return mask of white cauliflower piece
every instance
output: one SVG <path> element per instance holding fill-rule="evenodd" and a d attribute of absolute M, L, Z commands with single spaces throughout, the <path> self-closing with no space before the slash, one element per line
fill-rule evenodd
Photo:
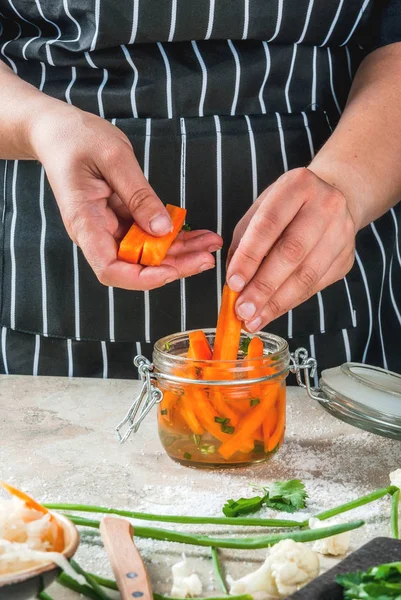
<path fill-rule="evenodd" d="M 188 598 L 200 596 L 202 592 L 202 584 L 199 577 L 196 573 L 192 572 L 184 554 L 182 560 L 172 566 L 173 584 L 171 592 L 171 597 L 182 598 Z"/>
<path fill-rule="evenodd" d="M 394 470 L 396 471 L 391 472 L 389 476 L 391 485 L 393 485 L 401 489 L 401 469 Z"/>
<path fill-rule="evenodd" d="M 316 540 L 313 546 L 313 550 L 319 554 L 337 556 L 346 554 L 349 548 L 350 540 L 350 532 L 346 532 L 323 539 Z M 319 529 L 327 526 L 327 523 L 321 521 L 315 518 L 311 518 L 309 521 L 309 525 L 311 529 Z M 330 522 L 331 525 L 339 524 L 340 521 L 333 519 Z"/>
<path fill-rule="evenodd" d="M 289 539 L 281 541 L 272 548 L 264 564 L 256 571 L 232 583 L 229 593 L 233 595 L 248 593 L 252 595 L 262 592 L 271 597 L 278 598 L 284 598 L 292 594 L 318 575 L 320 567 L 317 554 L 304 544 Z"/>
<path fill-rule="evenodd" d="M 249 594 L 255 597 L 255 594 L 262 593 L 267 594 L 270 596 L 276 594 L 276 587 L 271 570 L 268 557 L 261 567 L 255 571 L 248 574 L 236 581 L 227 579 L 230 585 L 230 595 L 236 595 Z"/>

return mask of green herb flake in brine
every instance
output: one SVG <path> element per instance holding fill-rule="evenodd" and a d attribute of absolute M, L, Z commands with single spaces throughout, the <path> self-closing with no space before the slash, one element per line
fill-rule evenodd
<path fill-rule="evenodd" d="M 264 443 L 258 440 L 255 440 L 254 445 L 254 449 L 252 450 L 256 453 L 264 453 Z"/>
<path fill-rule="evenodd" d="M 166 342 L 164 346 L 164 350 L 167 352 L 170 352 L 171 348 L 171 346 L 169 342 Z"/>
<path fill-rule="evenodd" d="M 214 419 L 215 422 L 223 425 L 227 425 L 230 421 L 230 419 L 229 418 L 225 418 L 217 416 Z"/>
<path fill-rule="evenodd" d="M 190 453 L 186 452 L 184 453 L 184 457 L 186 460 L 190 460 L 192 459 L 192 455 Z"/>
<path fill-rule="evenodd" d="M 216 451 L 216 447 L 213 445 L 205 445 L 200 448 L 201 453 L 205 455 L 208 454 L 214 454 Z"/>
<path fill-rule="evenodd" d="M 223 425 L 221 425 L 221 431 L 224 433 L 229 434 L 233 434 L 235 429 L 233 426 Z"/>
<path fill-rule="evenodd" d="M 168 414 L 168 410 L 166 409 L 162 409 L 161 411 L 161 415 L 163 415 L 163 416 Z"/>
<path fill-rule="evenodd" d="M 251 341 L 251 338 L 249 337 L 245 337 L 241 342 L 240 347 L 240 351 L 246 356 L 248 353 L 248 348 Z"/>
<path fill-rule="evenodd" d="M 202 438 L 202 436 L 198 434 L 192 434 L 192 438 L 196 446 L 199 446 L 201 442 Z"/>
<path fill-rule="evenodd" d="M 253 407 L 258 405 L 259 403 L 260 405 L 260 399 L 258 398 L 251 398 L 250 401 L 250 406 Z"/>

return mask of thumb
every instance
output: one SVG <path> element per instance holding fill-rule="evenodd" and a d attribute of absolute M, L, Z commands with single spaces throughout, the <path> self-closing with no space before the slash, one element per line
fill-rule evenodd
<path fill-rule="evenodd" d="M 148 233 L 157 236 L 167 235 L 172 229 L 172 223 L 169 215 L 165 207 L 149 184 L 142 171 L 131 148 L 128 143 L 123 142 L 114 153 L 110 153 L 107 163 L 103 165 L 102 174 L 111 188 L 119 197 L 139 226 Z"/>

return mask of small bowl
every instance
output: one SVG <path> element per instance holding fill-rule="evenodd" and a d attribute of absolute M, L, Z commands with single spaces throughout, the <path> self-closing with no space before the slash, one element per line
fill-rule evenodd
<path fill-rule="evenodd" d="M 0 576 L 0 600 L 27 600 L 35 597 L 53 582 L 57 577 L 61 570 L 55 563 L 49 563 L 42 566 L 35 566 L 23 571 L 14 572 L 6 576 Z M 65 549 L 61 554 L 68 559 L 72 558 L 76 551 L 79 544 L 79 534 L 74 524 L 62 515 L 52 513 L 59 523 L 63 528 L 65 537 Z"/>

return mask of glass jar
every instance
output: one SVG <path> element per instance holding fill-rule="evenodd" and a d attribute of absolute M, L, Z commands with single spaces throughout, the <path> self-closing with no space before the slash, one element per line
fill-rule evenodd
<path fill-rule="evenodd" d="M 286 401 L 286 380 L 290 359 L 288 344 L 283 338 L 265 333 L 258 334 L 264 345 L 264 357 L 248 359 L 241 350 L 236 361 L 195 360 L 187 357 L 189 346 L 189 334 L 185 332 L 163 338 L 155 344 L 153 354 L 154 375 L 163 397 L 158 406 L 158 424 L 160 440 L 166 452 L 173 460 L 188 466 L 212 468 L 244 466 L 268 460 L 282 445 L 285 429 Z M 204 330 L 209 343 L 213 347 L 215 330 Z M 241 342 L 246 340 L 243 334 Z"/>

